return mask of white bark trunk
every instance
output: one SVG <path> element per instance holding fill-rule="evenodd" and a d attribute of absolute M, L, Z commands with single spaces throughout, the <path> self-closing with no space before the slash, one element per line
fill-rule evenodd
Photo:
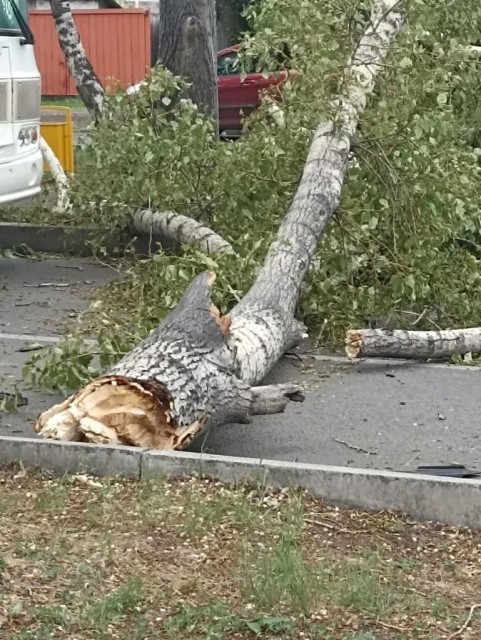
<path fill-rule="evenodd" d="M 212 280 L 207 273 L 197 277 L 187 291 L 178 306 L 150 336 L 117 364 L 106 377 L 94 383 L 99 389 L 98 394 L 90 394 L 90 408 L 80 407 L 79 396 L 87 397 L 88 387 L 62 405 L 40 417 L 36 429 L 52 437 L 61 437 L 62 430 L 79 428 L 80 423 L 94 419 L 96 429 L 100 422 L 104 441 L 113 441 L 119 437 L 133 444 L 144 444 L 146 431 L 156 433 L 156 447 L 184 448 L 195 434 L 213 425 L 244 420 L 259 403 L 253 385 L 261 381 L 300 331 L 294 315 L 302 281 L 318 243 L 330 218 L 338 205 L 352 138 L 384 59 L 403 22 L 402 16 L 396 9 L 398 0 L 378 0 L 374 3 L 373 18 L 348 65 L 345 91 L 339 100 L 336 120 L 319 126 L 315 134 L 298 191 L 252 288 L 227 317 L 222 317 L 210 303 L 209 290 Z M 108 390 L 128 386 L 129 394 L 124 400 L 110 402 Z M 86 428 L 81 437 L 90 437 Z"/>
<path fill-rule="evenodd" d="M 455 355 L 463 355 L 481 352 L 481 328 L 469 328 L 469 329 L 430 331 L 398 330 L 369 329 L 363 330 L 349 330 L 346 335 L 346 354 L 352 359 L 366 357 L 399 358 L 406 359 L 448 359 Z"/>
<path fill-rule="evenodd" d="M 276 238 L 270 248 L 263 267 L 250 291 L 232 311 L 232 328 L 242 380 L 252 384 L 262 379 L 282 354 L 294 315 L 301 285 L 318 243 L 333 213 L 338 206 L 352 139 L 373 88 L 376 76 L 392 42 L 402 26 L 403 16 L 397 9 L 400 3 L 396 0 L 378 0 L 374 5 L 371 22 L 350 59 L 346 72 L 346 89 L 340 98 L 336 121 L 320 124 L 314 135 L 300 184 L 291 206 L 282 223 Z"/>
<path fill-rule="evenodd" d="M 79 94 L 88 110 L 96 120 L 101 114 L 104 95 L 104 90 L 87 57 L 74 22 L 68 0 L 50 0 L 52 14 L 54 19 L 55 25 L 60 46 L 63 52 L 70 73 L 76 84 Z"/>
<path fill-rule="evenodd" d="M 57 200 L 56 209 L 60 212 L 64 212 L 70 205 L 69 195 L 68 180 L 67 176 L 60 162 L 55 154 L 44 138 L 40 137 L 39 143 L 43 158 L 48 165 L 53 178 L 54 179 L 57 192 Z"/>
<path fill-rule="evenodd" d="M 179 244 L 186 244 L 198 247 L 202 252 L 212 255 L 229 253 L 234 254 L 232 246 L 220 236 L 209 228 L 195 220 L 186 216 L 172 212 L 163 212 L 153 211 L 149 209 L 136 212 L 133 220 L 135 229 L 142 233 L 160 235 Z"/>

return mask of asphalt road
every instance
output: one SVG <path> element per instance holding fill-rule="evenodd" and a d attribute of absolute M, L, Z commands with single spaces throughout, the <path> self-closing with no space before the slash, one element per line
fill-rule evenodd
<path fill-rule="evenodd" d="M 481 470 L 481 449 L 479 419 L 481 369 L 430 364 L 377 361 L 349 364 L 341 358 L 329 359 L 315 352 L 307 352 L 296 358 L 284 358 L 269 376 L 268 381 L 296 381 L 305 385 L 307 396 L 304 404 L 293 404 L 281 415 L 257 417 L 248 425 L 225 425 L 193 444 L 191 449 L 220 454 L 334 465 L 407 471 L 423 464 L 461 463 Z M 35 436 L 31 423 L 39 413 L 61 397 L 25 391 L 21 381 L 21 366 L 31 354 L 20 351 L 27 343 L 22 334 L 50 339 L 60 333 L 64 324 L 84 308 L 95 287 L 116 276 L 113 270 L 86 260 L 49 260 L 34 262 L 18 259 L 0 259 L 0 389 L 11 390 L 17 386 L 30 402 L 16 412 L 0 412 L 0 435 Z"/>

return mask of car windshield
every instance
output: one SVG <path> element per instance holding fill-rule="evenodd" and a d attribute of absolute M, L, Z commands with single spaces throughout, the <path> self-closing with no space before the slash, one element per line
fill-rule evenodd
<path fill-rule="evenodd" d="M 239 51 L 232 51 L 217 58 L 217 75 L 222 76 L 249 74 L 255 74 L 278 71 L 290 67 L 290 55 L 288 47 L 286 45 L 283 51 L 270 51 L 269 62 L 263 62 L 256 57 L 247 56 L 243 57 Z"/>
<path fill-rule="evenodd" d="M 11 3 L 12 1 L 16 3 L 25 19 L 27 21 L 28 12 L 27 11 L 27 0 L 0 0 L 0 34 L 5 35 L 18 35 L 22 31 L 16 17 Z"/>

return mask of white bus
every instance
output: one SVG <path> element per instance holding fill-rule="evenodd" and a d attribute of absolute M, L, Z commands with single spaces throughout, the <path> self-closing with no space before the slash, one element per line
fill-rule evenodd
<path fill-rule="evenodd" d="M 33 37 L 28 25 L 27 0 L 0 0 L 0 205 L 25 199 L 35 195 L 40 191 L 43 167 L 42 155 L 39 146 L 41 89 L 39 72 L 35 60 L 33 48 Z"/>

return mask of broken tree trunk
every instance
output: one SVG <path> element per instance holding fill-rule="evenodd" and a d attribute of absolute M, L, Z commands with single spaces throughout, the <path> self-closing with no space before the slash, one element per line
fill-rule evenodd
<path fill-rule="evenodd" d="M 218 121 L 218 111 L 215 22 L 215 0 L 159 0 L 159 42 L 158 61 L 176 75 L 185 78 L 189 84 L 187 95 L 198 107 L 200 111 Z"/>
<path fill-rule="evenodd" d="M 55 25 L 60 46 L 63 52 L 70 73 L 75 82 L 79 95 L 90 113 L 95 120 L 101 115 L 104 93 L 104 89 L 87 57 L 74 22 L 68 0 L 50 0 L 51 10 Z"/>
<path fill-rule="evenodd" d="M 315 133 L 298 191 L 251 289 L 232 311 L 230 316 L 222 317 L 210 301 L 209 291 L 213 278 L 203 273 L 193 281 L 178 306 L 152 334 L 110 370 L 106 376 L 92 383 L 60 405 L 42 414 L 36 424 L 37 430 L 46 437 L 83 439 L 98 442 L 118 442 L 160 448 L 183 449 L 196 434 L 210 426 L 246 420 L 250 414 L 275 406 L 283 410 L 287 399 L 301 400 L 300 389 L 293 388 L 286 394 L 280 387 L 255 388 L 287 348 L 302 337 L 303 330 L 293 317 L 303 278 L 329 220 L 338 205 L 352 138 L 384 59 L 403 22 L 398 0 L 378 0 L 374 4 L 372 19 L 348 64 L 344 91 L 338 103 L 338 115 L 335 121 L 320 125 Z"/>
<path fill-rule="evenodd" d="M 369 329 L 348 331 L 346 335 L 346 354 L 352 359 L 366 357 L 371 357 L 413 359 L 448 359 L 456 355 L 465 355 L 469 353 L 481 353 L 481 328 L 429 331 Z"/>

